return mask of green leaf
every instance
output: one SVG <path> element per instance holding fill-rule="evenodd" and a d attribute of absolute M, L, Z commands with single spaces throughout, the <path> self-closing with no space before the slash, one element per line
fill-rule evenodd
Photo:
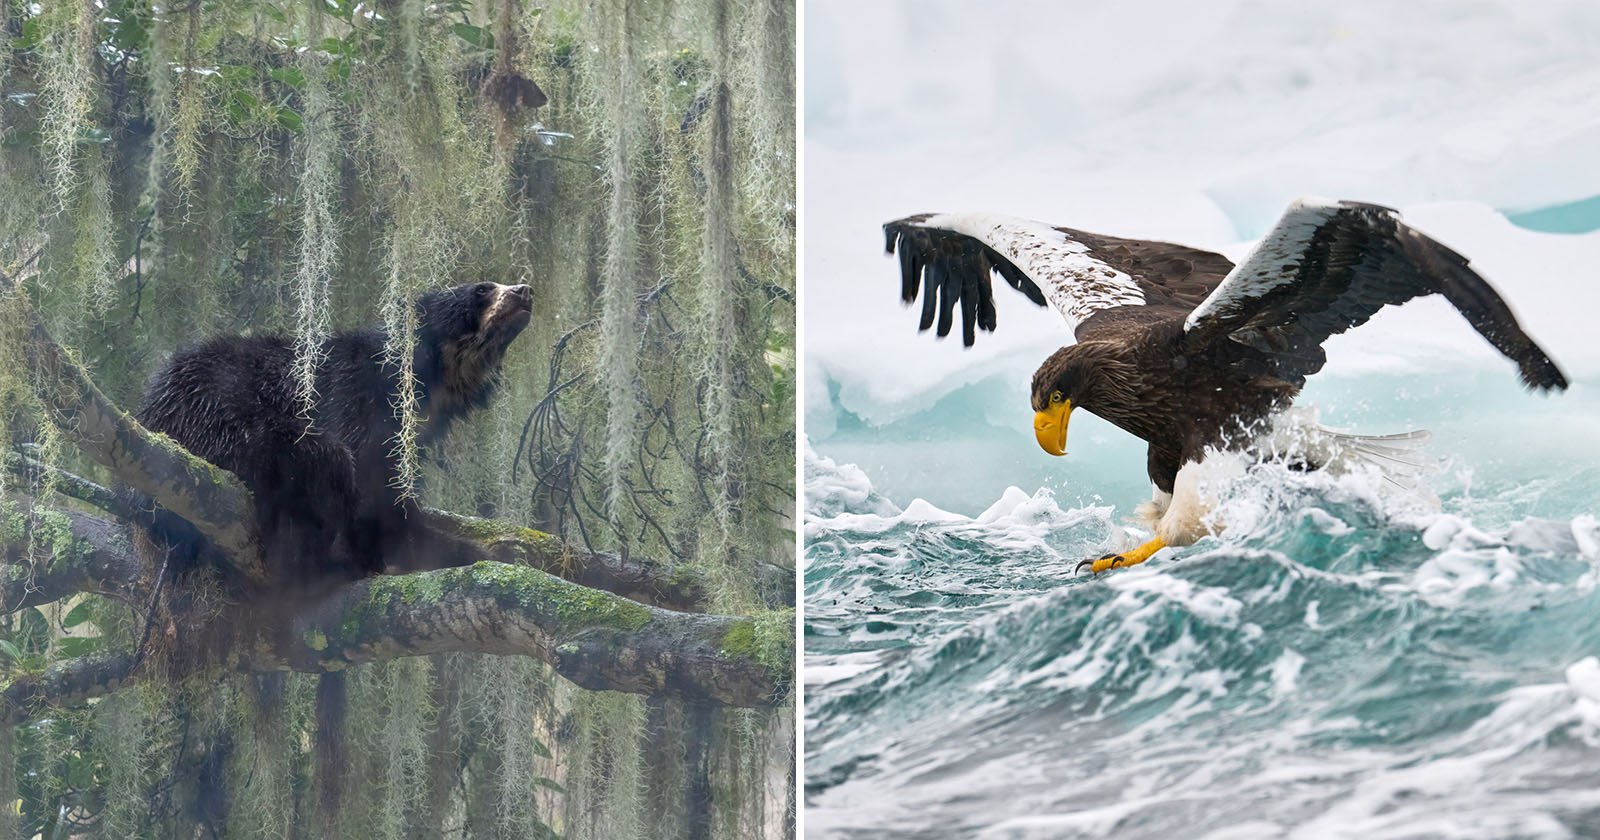
<path fill-rule="evenodd" d="M 232 85 L 240 85 L 254 80 L 257 74 L 254 67 L 247 65 L 228 64 L 218 66 L 217 70 L 220 78 Z"/>
<path fill-rule="evenodd" d="M 488 49 L 493 49 L 493 35 L 485 28 L 463 23 L 452 24 L 452 32 L 463 40 L 479 48 Z"/>
<path fill-rule="evenodd" d="M 343 39 L 333 38 L 326 38 L 318 44 L 317 49 L 334 56 L 346 56 L 350 54 L 350 50 L 351 44 Z"/>
<path fill-rule="evenodd" d="M 33 16 L 25 19 L 22 24 L 20 37 L 16 39 L 15 44 L 19 51 L 31 50 L 43 42 L 44 32 L 39 16 Z"/>
<path fill-rule="evenodd" d="M 276 121 L 283 127 L 297 134 L 303 133 L 303 121 L 301 115 L 293 109 L 286 107 L 277 108 Z"/>
<path fill-rule="evenodd" d="M 306 80 L 303 71 L 297 67 L 283 67 L 270 70 L 269 75 L 272 79 L 297 90 L 303 88 Z"/>
<path fill-rule="evenodd" d="M 93 637 L 82 637 L 74 636 L 62 638 L 58 641 L 57 648 L 60 654 L 65 657 L 74 658 L 84 656 L 99 651 L 103 646 L 103 639 L 97 636 Z"/>
<path fill-rule="evenodd" d="M 552 779 L 544 777 L 535 777 L 532 782 L 536 786 L 547 788 L 563 794 L 567 793 L 566 789 L 560 784 Z"/>
<path fill-rule="evenodd" d="M 22 658 L 23 654 L 15 644 L 8 640 L 0 639 L 0 653 L 3 653 L 12 663 L 19 662 Z"/>
<path fill-rule="evenodd" d="M 93 619 L 94 602 L 87 598 L 78 602 L 62 619 L 62 627 L 69 630 Z"/>
<path fill-rule="evenodd" d="M 86 789 L 93 786 L 93 766 L 89 759 L 79 752 L 66 755 L 66 764 L 65 781 L 69 787 L 79 789 Z"/>
<path fill-rule="evenodd" d="M 132 52 L 144 50 L 149 46 L 149 39 L 144 20 L 139 15 L 135 14 L 120 19 L 119 23 L 113 26 L 109 41 L 116 48 L 124 52 Z"/>
<path fill-rule="evenodd" d="M 48 620 L 38 608 L 34 607 L 18 613 L 19 621 L 14 637 L 21 649 L 29 653 L 41 653 L 48 648 L 51 633 Z"/>

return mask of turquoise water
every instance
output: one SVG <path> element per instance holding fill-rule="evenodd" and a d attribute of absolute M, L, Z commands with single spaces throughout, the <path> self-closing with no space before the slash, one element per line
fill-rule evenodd
<path fill-rule="evenodd" d="M 1600 196 L 1592 196 L 1587 198 L 1558 205 L 1538 208 L 1522 212 L 1507 212 L 1507 219 L 1517 225 L 1532 230 L 1551 233 L 1585 233 L 1600 229 Z"/>
<path fill-rule="evenodd" d="M 1421 486 L 1401 490 L 1371 474 L 1331 477 L 1258 464 L 1226 494 L 1226 533 L 1132 569 L 1074 577 L 1076 562 L 1141 539 L 1126 526 L 1133 505 L 1148 495 L 1139 442 L 1074 418 L 1067 459 L 1041 456 L 996 381 L 966 386 L 921 414 L 875 428 L 834 406 L 833 430 L 806 459 L 806 821 L 809 837 L 1556 838 L 1600 836 L 1600 454 L 1600 410 L 1593 381 L 1549 400 L 1524 395 L 1504 373 L 1454 377 L 1376 376 L 1314 382 L 1305 399 L 1320 405 L 1323 424 L 1371 433 L 1432 429 Z"/>

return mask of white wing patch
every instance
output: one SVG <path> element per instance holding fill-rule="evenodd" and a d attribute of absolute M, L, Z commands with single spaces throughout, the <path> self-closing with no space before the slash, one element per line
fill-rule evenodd
<path fill-rule="evenodd" d="M 1303 198 L 1295 201 L 1273 227 L 1255 246 L 1247 257 L 1231 271 L 1202 303 L 1189 313 L 1185 321 L 1185 331 L 1191 330 L 1203 320 L 1235 308 L 1239 303 L 1260 297 L 1273 289 L 1295 282 L 1295 273 L 1315 232 L 1343 208 L 1340 202 L 1316 198 Z"/>
<path fill-rule="evenodd" d="M 918 226 L 952 231 L 977 239 L 1010 261 L 1036 285 L 1073 330 L 1097 311 L 1123 305 L 1142 305 L 1146 297 L 1132 277 L 1093 257 L 1088 246 L 1043 223 L 993 214 L 963 213 L 932 215 Z"/>

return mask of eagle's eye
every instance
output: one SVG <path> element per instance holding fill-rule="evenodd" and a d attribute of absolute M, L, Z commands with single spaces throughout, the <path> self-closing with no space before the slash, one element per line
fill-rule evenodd
<path fill-rule="evenodd" d="M 1050 404 L 1053 406 L 1059 406 L 1064 400 L 1064 395 L 1059 391 L 1053 391 L 1050 396 Z"/>

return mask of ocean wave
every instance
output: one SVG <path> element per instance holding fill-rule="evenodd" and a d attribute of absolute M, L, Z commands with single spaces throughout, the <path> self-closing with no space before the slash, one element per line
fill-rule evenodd
<path fill-rule="evenodd" d="M 914 501 L 901 508 L 877 492 L 860 469 L 808 451 L 806 600 L 807 692 L 807 822 L 825 836 L 1140 837 L 1572 837 L 1600 824 L 1600 663 L 1599 522 L 1588 512 L 1566 518 L 1510 515 L 1495 494 L 1400 494 L 1372 475 L 1305 474 L 1272 463 L 1251 465 L 1217 511 L 1229 528 L 1183 551 L 1098 577 L 1071 574 L 1076 563 L 1143 537 L 1107 505 L 1061 506 L 1054 491 L 1009 488 L 981 515 L 968 517 Z"/>

